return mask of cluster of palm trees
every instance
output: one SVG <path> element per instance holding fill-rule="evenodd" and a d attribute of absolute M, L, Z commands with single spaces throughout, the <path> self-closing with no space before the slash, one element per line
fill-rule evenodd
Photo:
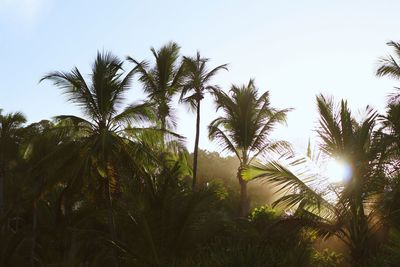
<path fill-rule="evenodd" d="M 398 232 L 399 222 L 399 167 L 399 140 L 400 104 L 398 100 L 398 94 L 391 94 L 389 100 L 386 115 L 380 115 L 369 106 L 365 108 L 363 119 L 359 120 L 353 117 L 346 101 L 342 100 L 339 104 L 335 104 L 333 100 L 320 95 L 316 99 L 320 116 L 319 125 L 317 132 L 320 139 L 320 152 L 332 160 L 340 160 L 346 162 L 350 171 L 348 180 L 335 185 L 328 186 L 322 190 L 318 186 L 324 179 L 324 175 L 313 172 L 307 164 L 307 160 L 292 156 L 286 157 L 284 161 L 271 160 L 247 170 L 247 178 L 252 179 L 263 179 L 276 185 L 287 193 L 275 201 L 274 205 L 283 205 L 287 207 L 295 207 L 295 215 L 293 219 L 302 224 L 310 226 L 326 237 L 334 235 L 348 247 L 352 266 L 395 266 L 400 263 L 391 264 L 371 260 L 371 255 L 376 255 L 376 251 L 381 249 L 388 236 L 389 228 Z M 381 58 L 381 65 L 377 71 L 377 76 L 390 76 L 400 79 L 400 68 L 397 61 L 393 57 Z M 396 55 L 400 55 L 400 44 L 391 41 L 388 45 L 394 47 Z M 329 201 L 333 193 L 335 201 Z"/>
<path fill-rule="evenodd" d="M 68 97 L 68 101 L 80 107 L 82 116 L 62 115 L 25 126 L 26 118 L 20 113 L 0 114 L 0 237 L 0 262 L 5 266 L 227 266 L 233 257 L 240 266 L 332 266 L 331 258 L 322 259 L 312 247 L 311 236 L 315 234 L 321 238 L 338 237 L 349 249 L 348 262 L 353 266 L 374 266 L 397 266 L 386 246 L 400 241 L 395 237 L 400 225 L 400 184 L 398 167 L 400 152 L 400 106 L 396 93 L 390 98 L 386 115 L 380 115 L 368 106 L 363 120 L 356 120 L 343 99 L 338 106 L 333 100 L 321 95 L 316 97 L 320 118 L 318 132 L 320 139 L 319 152 L 324 158 L 345 160 L 351 170 L 351 176 L 347 181 L 322 188 L 317 186 L 325 178 L 309 168 L 309 160 L 295 155 L 287 141 L 271 139 L 271 133 L 277 125 L 285 123 L 289 109 L 277 109 L 271 106 L 269 92 L 260 95 L 253 79 L 243 85 L 233 85 L 227 93 L 211 81 L 214 76 L 227 68 L 226 64 L 209 69 L 209 60 L 198 53 L 193 57 L 180 57 L 180 46 L 171 42 L 158 49 L 151 48 L 154 62 L 126 57 L 132 68 L 123 67 L 124 61 L 110 53 L 98 53 L 88 79 L 76 68 L 68 72 L 51 72 L 40 80 L 50 81 Z M 219 143 L 221 150 L 234 154 L 240 163 L 237 171 L 238 191 L 229 193 L 218 183 L 203 183 L 198 176 L 198 161 L 201 103 L 206 93 L 211 94 L 221 115 L 209 124 L 209 138 Z M 273 209 L 260 209 L 248 216 L 251 207 L 246 185 L 253 180 L 263 180 L 278 188 L 281 195 L 272 205 L 293 210 L 279 215 Z M 179 102 L 186 104 L 196 112 L 195 144 L 192 163 L 182 142 L 183 137 L 175 132 L 176 123 L 173 98 L 179 94 Z M 148 98 L 143 102 L 124 105 L 125 96 L 136 76 Z M 383 58 L 376 75 L 400 78 L 400 67 L 393 57 Z M 391 41 L 396 53 L 400 56 L 400 44 Z"/>

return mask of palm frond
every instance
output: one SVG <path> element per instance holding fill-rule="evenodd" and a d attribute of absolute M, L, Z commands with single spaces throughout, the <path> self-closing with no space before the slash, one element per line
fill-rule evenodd
<path fill-rule="evenodd" d="M 146 122 L 155 120 L 155 116 L 156 116 L 154 108 L 154 104 L 152 103 L 146 102 L 148 103 L 133 104 L 127 107 L 120 113 L 114 116 L 111 121 L 118 124 L 123 123 L 130 125 L 137 122 Z"/>
<path fill-rule="evenodd" d="M 390 55 L 386 56 L 388 57 L 383 57 L 379 59 L 380 67 L 377 69 L 376 74 L 378 76 L 388 76 L 393 78 L 398 79 L 400 78 L 400 67 L 397 61 Z M 396 42 L 392 41 L 391 41 L 387 43 L 387 45 L 394 48 L 394 51 L 397 57 L 400 57 L 400 44 Z"/>
<path fill-rule="evenodd" d="M 273 203 L 274 206 L 281 205 L 291 208 L 300 205 L 305 209 L 320 214 L 324 209 L 332 212 L 326 215 L 331 215 L 336 208 L 323 197 L 328 193 L 323 191 L 317 192 L 316 190 L 320 177 L 313 173 L 304 166 L 307 161 L 301 158 L 289 158 L 288 164 L 291 168 L 295 168 L 298 170 L 294 171 L 275 160 L 271 160 L 260 166 L 251 166 L 244 171 L 244 176 L 247 180 L 256 179 L 260 179 L 270 183 L 278 187 L 277 193 L 281 192 L 285 194 Z"/>
<path fill-rule="evenodd" d="M 321 147 L 323 151 L 329 155 L 335 155 L 338 151 L 343 149 L 343 142 L 341 134 L 341 129 L 337 117 L 334 112 L 334 108 L 333 104 L 331 100 L 327 100 L 322 94 L 317 97 L 317 103 L 320 116 L 319 125 L 320 123 L 320 129 L 316 130 L 323 142 Z"/>
<path fill-rule="evenodd" d="M 277 155 L 281 155 L 281 156 L 294 154 L 293 153 L 292 147 L 289 142 L 282 140 L 274 141 L 268 140 L 268 141 L 264 143 L 265 144 L 257 149 L 258 150 L 255 149 L 253 150 L 257 152 L 250 158 L 249 163 L 250 164 L 260 156 L 263 155 L 271 156 L 268 154 Z"/>
<path fill-rule="evenodd" d="M 68 101 L 78 104 L 88 115 L 98 116 L 99 112 L 95 101 L 89 88 L 81 74 L 76 67 L 69 73 L 65 72 L 54 72 L 50 73 L 43 77 L 40 81 L 41 82 L 45 80 L 51 80 L 55 86 L 59 87 L 68 98 Z"/>
<path fill-rule="evenodd" d="M 218 141 L 222 148 L 222 151 L 226 151 L 227 150 L 231 152 L 235 153 L 238 158 L 241 159 L 241 158 L 237 149 L 235 146 L 225 133 L 219 128 L 211 124 L 209 127 L 209 138 L 211 139 L 215 139 Z"/>

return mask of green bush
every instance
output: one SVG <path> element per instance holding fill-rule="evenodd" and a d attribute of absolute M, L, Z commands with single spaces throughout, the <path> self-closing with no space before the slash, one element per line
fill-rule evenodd
<path fill-rule="evenodd" d="M 312 266 L 317 267 L 335 267 L 340 266 L 340 265 L 343 261 L 343 256 L 339 253 L 334 252 L 327 249 L 322 250 L 324 251 L 318 252 L 320 251 L 315 251 L 312 260 Z"/>

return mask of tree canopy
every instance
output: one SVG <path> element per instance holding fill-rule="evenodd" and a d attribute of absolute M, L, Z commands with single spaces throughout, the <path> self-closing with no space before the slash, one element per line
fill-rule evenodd
<path fill-rule="evenodd" d="M 288 141 L 271 138 L 274 128 L 285 123 L 291 108 L 275 109 L 269 91 L 259 89 L 252 78 L 245 84 L 222 88 L 212 80 L 222 70 L 227 70 L 226 63 L 209 69 L 209 60 L 198 53 L 194 56 L 182 56 L 178 43 L 170 42 L 159 49 L 150 49 L 154 62 L 126 57 L 128 64 L 110 52 L 98 52 L 88 76 L 75 67 L 69 71 L 54 71 L 43 76 L 40 81 L 49 81 L 67 97 L 67 101 L 81 108 L 81 115 L 59 115 L 52 119 L 29 123 L 21 112 L 8 113 L 0 108 L 0 266 L 306 266 L 350 266 L 354 267 L 377 266 L 400 266 L 400 242 L 400 111 L 398 89 L 389 97 L 386 111 L 381 114 L 371 107 L 366 107 L 361 118 L 354 115 L 345 99 L 338 101 L 322 94 L 315 97 L 319 115 L 317 148 L 304 151 L 294 151 Z M 180 103 L 188 104 L 196 110 L 195 145 L 193 152 L 185 148 L 183 136 L 176 132 L 173 110 Z M 209 127 L 209 138 L 220 145 L 218 152 L 202 150 L 199 141 L 200 108 L 205 92 L 212 95 L 217 112 Z M 400 44 L 389 42 L 396 55 L 381 59 L 376 75 L 399 79 Z M 126 99 L 135 81 L 147 95 L 145 100 Z M 333 173 L 335 179 L 330 179 L 329 163 L 337 163 Z"/>

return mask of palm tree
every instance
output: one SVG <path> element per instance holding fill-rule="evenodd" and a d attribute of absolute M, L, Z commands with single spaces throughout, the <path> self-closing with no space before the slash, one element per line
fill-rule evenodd
<path fill-rule="evenodd" d="M 388 176 L 391 181 L 385 196 L 383 197 L 382 210 L 384 210 L 389 222 L 391 222 L 391 225 L 397 227 L 400 217 L 398 214 L 399 206 L 400 191 L 399 172 L 398 172 L 400 164 L 399 160 L 400 152 L 400 106 L 399 102 L 400 96 L 399 92 L 400 88 L 395 86 L 396 92 L 390 94 L 389 102 L 387 106 L 387 110 L 386 115 L 381 116 L 382 127 L 380 133 L 382 142 L 380 146 L 385 147 L 388 167 Z M 380 59 L 381 64 L 376 73 L 377 76 L 387 76 L 400 80 L 400 67 L 399 63 L 400 53 L 400 43 L 391 41 L 386 44 L 394 48 L 395 56 L 389 55 Z"/>
<path fill-rule="evenodd" d="M 380 58 L 379 63 L 380 61 L 380 65 L 376 72 L 376 75 L 380 77 L 387 76 L 395 79 L 398 80 L 400 79 L 400 61 L 399 63 L 400 57 L 400 43 L 392 41 L 391 41 L 387 43 L 387 45 L 394 48 L 395 56 L 389 55 L 385 57 Z M 394 88 L 398 91 L 395 93 L 390 94 L 389 102 L 393 103 L 398 101 L 399 99 L 399 92 L 400 88 L 396 87 Z"/>
<path fill-rule="evenodd" d="M 388 76 L 392 77 L 396 79 L 400 79 L 400 66 L 397 58 L 397 61 L 393 56 L 389 55 L 387 57 L 383 57 L 379 60 L 381 64 L 377 70 L 376 73 L 377 76 Z M 391 41 L 387 43 L 387 45 L 394 48 L 394 51 L 396 55 L 396 57 L 400 57 L 400 43 L 392 41 Z"/>
<path fill-rule="evenodd" d="M 216 98 L 217 110 L 221 109 L 225 114 L 211 122 L 209 129 L 209 135 L 210 139 L 216 140 L 221 144 L 223 152 L 226 150 L 235 154 L 240 161 L 240 165 L 237 172 L 237 176 L 240 186 L 240 215 L 245 217 L 248 211 L 247 186 L 247 180 L 242 177 L 242 170 L 250 164 L 262 153 L 270 152 L 279 150 L 284 147 L 288 148 L 288 144 L 283 141 L 272 141 L 269 137 L 276 124 L 285 122 L 287 113 L 289 109 L 278 110 L 270 106 L 270 99 L 268 90 L 258 98 L 258 91 L 254 84 L 254 80 L 250 80 L 248 84 L 239 87 L 234 85 L 231 88 L 229 94 L 219 90 L 213 90 Z"/>
<path fill-rule="evenodd" d="M 172 108 L 170 104 L 173 96 L 180 88 L 182 80 L 184 76 L 184 70 L 183 66 L 179 61 L 179 53 L 180 47 L 175 42 L 170 42 L 163 46 L 158 51 L 151 47 L 151 51 L 155 59 L 155 65 L 151 67 L 148 61 L 143 61 L 139 62 L 131 57 L 126 58 L 136 65 L 133 72 L 140 75 L 139 80 L 143 85 L 143 89 L 148 95 L 149 99 L 155 103 L 157 107 L 157 116 L 160 121 L 160 127 L 162 131 L 175 126 L 175 122 L 173 117 Z"/>
<path fill-rule="evenodd" d="M 4 185 L 7 174 L 10 167 L 10 162 L 17 160 L 19 147 L 22 137 L 22 125 L 26 122 L 26 118 L 22 113 L 18 112 L 14 113 L 2 114 L 1 109 L 0 110 L 0 172 L 0 217 L 3 217 L 5 209 L 4 196 Z"/>
<path fill-rule="evenodd" d="M 194 150 L 193 161 L 193 174 L 192 187 L 194 190 L 196 186 L 198 155 L 199 140 L 200 130 L 200 105 L 206 91 L 217 90 L 217 86 L 209 84 L 210 80 L 217 74 L 217 72 L 223 69 L 227 70 L 227 63 L 216 67 L 209 71 L 206 65 L 209 60 L 208 58 L 202 58 L 199 52 L 197 52 L 196 57 L 184 57 L 183 62 L 186 73 L 186 78 L 183 85 L 181 94 L 180 101 L 185 103 L 189 105 L 193 110 L 196 110 L 196 133 Z M 191 94 L 188 97 L 187 94 Z"/>
<path fill-rule="evenodd" d="M 292 208 L 296 208 L 294 219 L 306 225 L 314 227 L 326 236 L 335 235 L 349 247 L 352 266 L 364 266 L 374 250 L 374 234 L 378 231 L 382 219 L 378 215 L 380 197 L 384 192 L 386 181 L 382 163 L 382 149 L 380 141 L 376 137 L 374 129 L 376 123 L 377 113 L 367 106 L 365 118 L 358 123 L 352 116 L 346 101 L 342 101 L 338 113 L 333 102 L 320 95 L 317 100 L 320 116 L 319 127 L 317 131 L 322 142 L 320 146 L 322 153 L 330 159 L 338 159 L 346 161 L 351 170 L 351 178 L 339 185 L 330 185 L 324 188 L 324 177 L 312 171 L 304 164 L 304 160 L 292 158 L 287 166 L 278 161 L 269 161 L 265 165 L 252 167 L 245 173 L 250 177 L 264 179 L 280 187 L 280 192 L 287 192 L 273 204 Z M 331 201 L 334 194 L 337 201 Z"/>
<path fill-rule="evenodd" d="M 400 218 L 399 214 L 400 206 L 400 174 L 399 170 L 400 164 L 399 157 L 400 159 L 400 104 L 393 102 L 388 104 L 386 114 L 380 117 L 382 127 L 379 132 L 379 136 L 381 141 L 380 145 L 384 148 L 385 154 L 386 174 L 389 181 L 387 187 L 384 198 L 382 196 L 382 201 L 381 210 L 383 210 L 389 227 L 400 227 Z"/>
<path fill-rule="evenodd" d="M 106 201 L 109 211 L 109 227 L 112 241 L 116 239 L 113 211 L 113 199 L 118 196 L 120 189 L 120 179 L 125 167 L 137 172 L 142 168 L 138 162 L 143 154 L 138 145 L 130 136 L 135 131 L 143 131 L 143 128 L 137 127 L 136 123 L 148 121 L 154 117 L 150 104 L 132 104 L 121 111 L 121 106 L 124 99 L 124 95 L 130 86 L 134 72 L 130 71 L 124 75 L 122 68 L 123 62 L 110 53 L 98 53 L 92 68 L 90 84 L 86 81 L 76 67 L 70 72 L 53 72 L 45 76 L 41 80 L 50 80 L 68 96 L 68 100 L 81 108 L 86 118 L 70 115 L 59 116 L 55 119 L 60 120 L 60 129 L 65 129 L 76 132 L 72 153 L 76 156 L 77 163 L 72 173 L 73 184 L 79 184 L 84 190 L 88 187 L 87 193 L 92 194 L 93 188 Z M 76 181 L 80 178 L 91 178 L 83 184 Z M 119 264 L 114 254 L 115 265 Z"/>

